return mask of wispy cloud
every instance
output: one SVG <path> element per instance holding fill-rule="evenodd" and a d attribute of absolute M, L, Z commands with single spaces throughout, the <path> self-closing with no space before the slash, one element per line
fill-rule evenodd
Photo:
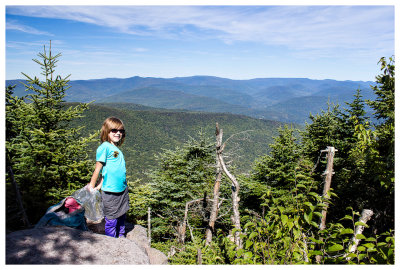
<path fill-rule="evenodd" d="M 43 47 L 43 42 L 41 41 L 20 42 L 17 41 L 9 41 L 6 43 L 6 47 L 20 50 L 19 53 L 24 52 L 31 53 L 31 51 L 26 51 L 26 48 L 30 48 L 35 47 L 35 48 L 40 47 L 38 48 Z"/>
<path fill-rule="evenodd" d="M 304 48 L 316 48 L 338 46 L 346 47 L 361 46 L 382 40 L 386 40 L 385 35 L 394 31 L 394 7 L 386 6 L 242 6 L 238 7 L 192 6 L 106 6 L 11 6 L 7 8 L 7 13 L 28 16 L 64 19 L 88 23 L 112 28 L 124 33 L 140 35 L 154 35 L 172 38 L 185 38 L 189 37 L 206 38 L 219 38 L 227 42 L 246 41 L 264 42 L 268 44 L 283 45 Z M 393 42 L 392 38 L 387 42 Z"/>
<path fill-rule="evenodd" d="M 12 30 L 24 32 L 29 34 L 38 35 L 42 35 L 53 36 L 53 34 L 43 31 L 41 31 L 30 26 L 24 25 L 19 23 L 15 21 L 7 21 L 6 24 L 6 30 Z"/>
<path fill-rule="evenodd" d="M 337 54 L 338 49 L 344 52 L 351 50 L 365 54 L 372 54 L 377 52 L 390 53 L 394 52 L 394 6 L 389 6 L 8 6 L 5 11 L 9 14 L 47 18 L 55 18 L 82 22 L 102 26 L 121 33 L 169 39 L 217 39 L 229 44 L 240 42 L 252 42 L 275 46 L 282 46 L 290 49 L 293 54 L 299 55 L 303 54 L 327 57 Z M 24 27 L 12 22 L 7 22 L 7 29 L 12 29 L 40 34 L 50 34 L 26 26 Z"/>

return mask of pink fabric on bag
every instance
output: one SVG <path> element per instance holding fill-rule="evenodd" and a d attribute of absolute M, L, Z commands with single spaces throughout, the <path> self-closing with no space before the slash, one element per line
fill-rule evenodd
<path fill-rule="evenodd" d="M 81 207 L 77 201 L 73 198 L 72 197 L 68 197 L 65 201 L 65 207 L 69 209 L 69 212 L 67 213 L 71 213 L 81 208 Z"/>

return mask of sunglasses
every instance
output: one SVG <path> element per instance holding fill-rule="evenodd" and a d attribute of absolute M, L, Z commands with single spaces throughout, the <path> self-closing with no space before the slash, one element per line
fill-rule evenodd
<path fill-rule="evenodd" d="M 122 134 L 126 133 L 125 132 L 125 130 L 123 129 L 111 129 L 112 134 L 113 133 L 117 133 L 118 131 Z"/>

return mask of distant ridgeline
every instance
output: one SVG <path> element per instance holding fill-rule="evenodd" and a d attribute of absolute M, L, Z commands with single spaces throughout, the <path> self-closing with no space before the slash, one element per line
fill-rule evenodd
<path fill-rule="evenodd" d="M 246 80 L 236 80 L 207 76 L 194 76 L 192 77 L 181 77 L 168 79 L 145 77 L 135 77 L 123 79 L 111 78 L 107 79 L 77 80 L 68 82 L 71 87 L 67 91 L 66 101 L 72 102 L 119 103 L 128 103 L 167 109 L 239 114 L 255 118 L 303 124 L 307 121 L 310 113 L 315 114 L 327 108 L 327 101 L 344 106 L 346 102 L 351 102 L 357 89 L 361 89 L 362 99 L 374 99 L 373 93 L 370 86 L 375 84 L 374 82 L 321 80 L 314 80 L 302 78 L 266 78 Z M 6 85 L 17 85 L 14 94 L 21 97 L 26 94 L 20 80 L 7 80 Z M 125 107 L 136 106 L 126 104 Z M 367 114 L 370 109 L 366 106 Z"/>

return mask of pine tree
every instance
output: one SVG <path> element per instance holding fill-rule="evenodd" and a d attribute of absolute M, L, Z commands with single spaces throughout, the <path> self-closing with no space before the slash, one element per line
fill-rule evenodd
<path fill-rule="evenodd" d="M 88 104 L 81 104 L 74 107 L 67 107 L 64 100 L 68 87 L 68 76 L 64 79 L 59 75 L 55 75 L 55 67 L 61 54 L 52 55 L 50 42 L 50 50 L 46 51 L 45 45 L 44 52 L 38 54 L 40 60 L 34 59 L 41 67 L 44 78 L 42 81 L 37 77 L 32 78 L 23 73 L 27 80 L 24 85 L 29 94 L 24 98 L 17 98 L 9 94 L 6 100 L 7 137 L 6 146 L 7 159 L 15 175 L 16 180 L 20 188 L 25 207 L 33 222 L 37 221 L 44 213 L 47 207 L 57 202 L 88 182 L 92 168 L 92 162 L 88 158 L 86 147 L 89 142 L 93 141 L 94 135 L 85 137 L 80 134 L 80 128 L 71 128 L 69 124 L 72 120 L 82 116 L 83 112 L 88 108 Z"/>

